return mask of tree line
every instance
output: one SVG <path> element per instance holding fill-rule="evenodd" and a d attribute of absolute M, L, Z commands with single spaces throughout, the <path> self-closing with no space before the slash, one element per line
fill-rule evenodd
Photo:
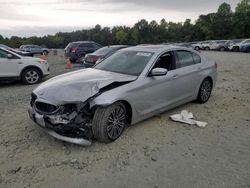
<path fill-rule="evenodd" d="M 51 35 L 40 37 L 32 36 L 34 37 L 25 38 L 14 36 L 9 38 L 5 38 L 0 34 L 0 43 L 16 48 L 24 44 L 35 44 L 50 48 L 64 48 L 69 42 L 83 40 L 91 40 L 103 45 L 120 44 L 128 44 L 132 45 L 144 43 L 149 43 L 153 44 L 169 42 L 186 42 L 208 40 L 246 38 L 250 38 L 250 0 L 241 0 L 234 11 L 232 11 L 230 4 L 222 3 L 218 8 L 217 12 L 199 16 L 199 17 L 193 24 L 190 19 L 186 19 L 185 22 L 173 23 L 175 22 L 168 22 L 163 18 L 159 23 L 155 21 L 148 22 L 147 20 L 143 19 L 136 23 L 133 27 L 123 26 L 116 26 L 112 28 L 108 27 L 102 27 L 98 24 L 93 28 L 80 30 L 72 32 L 61 32 Z"/>

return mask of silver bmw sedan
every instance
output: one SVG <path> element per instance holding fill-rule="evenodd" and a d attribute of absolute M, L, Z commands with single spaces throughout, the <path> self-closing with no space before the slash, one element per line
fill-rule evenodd
<path fill-rule="evenodd" d="M 199 103 L 204 103 L 208 101 L 216 82 L 217 72 L 217 63 L 207 58 L 198 52 L 188 48 L 166 45 L 146 45 L 132 47 L 120 50 L 94 67 L 72 72 L 55 77 L 45 82 L 33 91 L 31 97 L 31 105 L 28 111 L 32 120 L 54 137 L 61 140 L 82 145 L 90 145 L 94 138 L 98 141 L 107 143 L 115 140 L 121 136 L 127 125 L 136 123 L 143 120 L 185 103 L 196 100 Z"/>

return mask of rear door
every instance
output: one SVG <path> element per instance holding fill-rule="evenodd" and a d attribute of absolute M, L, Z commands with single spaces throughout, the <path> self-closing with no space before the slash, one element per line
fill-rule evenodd
<path fill-rule="evenodd" d="M 172 74 L 174 86 L 173 91 L 175 94 L 174 102 L 188 101 L 189 100 L 193 97 L 196 90 L 197 86 L 200 82 L 202 76 L 201 73 L 202 66 L 201 63 L 201 59 L 199 55 L 193 52 L 186 50 L 177 50 L 176 52 L 175 50 L 176 62 L 176 68 L 173 72 L 173 76 Z"/>
<path fill-rule="evenodd" d="M 14 77 L 19 76 L 19 67 L 21 62 L 19 57 L 15 56 L 15 55 L 4 50 L 0 49 L 0 77 Z M 12 58 L 8 58 L 8 54 L 11 54 L 12 56 Z"/>
<path fill-rule="evenodd" d="M 93 43 L 86 43 L 85 45 L 86 53 L 92 53 L 97 50 L 96 49 L 96 48 Z"/>
<path fill-rule="evenodd" d="M 42 53 L 42 48 L 39 46 L 35 45 L 31 46 L 33 47 L 33 51 L 36 53 Z"/>

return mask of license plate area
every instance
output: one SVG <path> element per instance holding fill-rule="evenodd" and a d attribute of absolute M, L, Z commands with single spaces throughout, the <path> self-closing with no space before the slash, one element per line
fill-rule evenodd
<path fill-rule="evenodd" d="M 35 112 L 34 111 L 33 109 L 29 109 L 28 112 L 31 119 L 40 126 L 44 128 L 45 128 L 45 123 L 43 115 L 41 115 Z"/>

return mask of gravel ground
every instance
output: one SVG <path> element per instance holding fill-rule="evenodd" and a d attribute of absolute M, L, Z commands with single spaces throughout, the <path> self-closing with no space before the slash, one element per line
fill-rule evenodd
<path fill-rule="evenodd" d="M 0 120 L 1 124 L 0 139 L 0 187 L 6 188 L 11 187 L 99 187 L 143 187 L 220 187 L 231 188 L 240 187 L 245 188 L 250 187 L 250 69 L 250 54 L 235 53 L 203 52 L 207 56 L 217 61 L 219 75 L 217 84 L 208 103 L 201 105 L 194 103 L 187 104 L 135 125 L 128 128 L 120 139 L 110 144 L 94 143 L 89 147 L 83 147 L 59 141 L 49 136 L 29 119 L 27 112 L 31 92 L 36 86 L 26 86 L 19 83 L 0 84 Z M 184 109 L 193 112 L 197 119 L 208 122 L 208 126 L 205 129 L 170 121 L 168 116 Z M 49 61 L 51 65 L 51 77 L 69 71 L 64 69 L 65 61 L 59 56 L 49 56 Z"/>

